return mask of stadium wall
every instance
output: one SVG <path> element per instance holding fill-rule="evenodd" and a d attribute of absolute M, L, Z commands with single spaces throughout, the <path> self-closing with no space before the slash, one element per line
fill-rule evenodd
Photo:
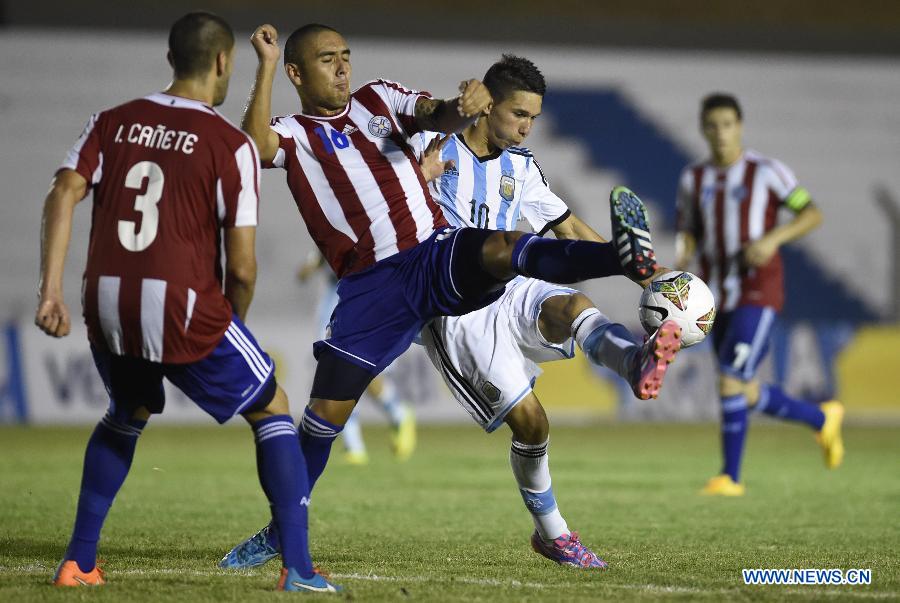
<path fill-rule="evenodd" d="M 837 394 L 848 386 L 862 408 L 872 404 L 878 413 L 897 410 L 897 377 L 889 376 L 880 392 L 851 385 L 866 380 L 866 368 L 879 360 L 900 367 L 897 331 L 884 325 L 893 302 L 889 248 L 897 236 L 873 199 L 874 187 L 900 192 L 900 175 L 894 167 L 900 152 L 900 117 L 893 103 L 900 93 L 894 60 L 677 51 L 621 51 L 516 44 L 397 43 L 381 39 L 351 39 L 356 83 L 383 75 L 446 97 L 454 94 L 456 82 L 482 73 L 504 51 L 531 57 L 547 75 L 550 86 L 543 115 L 529 141 L 551 182 L 577 212 L 601 232 L 609 232 L 605 197 L 612 184 L 632 185 L 650 204 L 661 258 L 672 257 L 671 214 L 678 166 L 704 154 L 697 128 L 698 97 L 713 89 L 734 91 L 745 104 L 747 145 L 788 162 L 815 197 L 827 217 L 823 227 L 794 248 L 796 269 L 791 273 L 808 306 L 791 301 L 783 329 L 781 357 L 769 370 L 799 392 L 829 385 L 830 375 L 838 375 Z M 0 204 L 0 249 L 3 259 L 0 316 L 8 320 L 0 417 L 13 418 L 24 403 L 30 420 L 95 420 L 103 391 L 86 382 L 92 373 L 82 332 L 60 343 L 40 335 L 30 324 L 37 274 L 40 207 L 50 176 L 92 112 L 161 88 L 169 79 L 164 33 L 126 33 L 5 30 L 1 36 L 0 147 L 4 203 Z M 312 247 L 279 174 L 264 173 L 259 244 L 260 277 L 248 324 L 290 365 L 291 398 L 302 399 L 311 367 L 309 350 L 314 331 L 304 325 L 316 303 L 318 287 L 298 287 L 293 274 Z M 584 361 L 550 364 L 537 389 L 555 414 L 598 412 L 632 418 L 711 418 L 717 415 L 708 349 L 684 354 L 665 399 L 649 404 L 630 402 L 610 380 L 596 377 Z M 587 283 L 585 289 L 607 314 L 635 328 L 638 289 L 626 282 Z M 89 210 L 77 209 L 65 293 L 76 315 L 89 225 Z M 248 42 L 240 42 L 231 93 L 222 111 L 237 122 L 256 63 Z M 435 379 L 407 386 L 420 393 L 426 417 L 466 419 Z M 277 80 L 273 105 L 277 113 L 296 111 L 296 96 L 283 79 Z M 172 404 L 172 420 L 201 418 L 189 405 Z"/>

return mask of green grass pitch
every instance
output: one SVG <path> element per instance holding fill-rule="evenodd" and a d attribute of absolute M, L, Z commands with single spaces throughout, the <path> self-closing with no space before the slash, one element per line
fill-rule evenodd
<path fill-rule="evenodd" d="M 773 600 L 900 600 L 900 429 L 894 426 L 846 428 L 847 460 L 838 471 L 825 470 L 811 434 L 803 428 L 757 422 L 750 430 L 744 474 L 749 493 L 743 499 L 706 499 L 695 493 L 718 466 L 718 434 L 716 425 L 598 425 L 552 428 L 551 462 L 557 499 L 571 527 L 610 563 L 610 571 L 595 574 L 558 566 L 531 552 L 528 539 L 533 528 L 508 469 L 508 433 L 484 434 L 473 426 L 429 427 L 420 430 L 420 448 L 409 462 L 398 465 L 389 455 L 385 428 L 366 429 L 372 462 L 365 469 L 343 465 L 336 454 L 314 493 L 310 519 L 313 558 L 347 589 L 334 600 L 401 601 Z M 100 589 L 53 589 L 48 583 L 64 549 L 73 520 L 87 428 L 0 428 L 0 601 L 256 601 L 291 595 L 273 593 L 279 563 L 240 573 L 219 572 L 214 565 L 227 549 L 265 523 L 268 510 L 256 478 L 253 446 L 249 428 L 175 427 L 151 424 L 140 441 L 132 471 L 109 516 L 99 547 L 110 584 Z M 743 586 L 740 568 L 871 568 L 872 586 Z"/>

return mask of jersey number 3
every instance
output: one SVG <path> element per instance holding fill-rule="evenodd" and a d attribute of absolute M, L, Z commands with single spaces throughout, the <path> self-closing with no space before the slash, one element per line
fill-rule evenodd
<path fill-rule="evenodd" d="M 140 229 L 136 231 L 135 222 L 128 220 L 119 220 L 118 225 L 118 235 L 121 243 L 128 251 L 139 252 L 144 250 L 155 240 L 158 231 L 159 219 L 158 204 L 161 198 L 164 184 L 164 175 L 159 165 L 150 161 L 142 161 L 135 164 L 127 173 L 124 184 L 126 188 L 140 191 L 143 187 L 145 179 L 147 179 L 146 192 L 135 197 L 134 209 L 142 214 Z"/>

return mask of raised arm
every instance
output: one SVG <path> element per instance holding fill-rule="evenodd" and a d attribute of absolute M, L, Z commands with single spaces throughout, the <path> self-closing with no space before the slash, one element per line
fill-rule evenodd
<path fill-rule="evenodd" d="M 422 130 L 446 133 L 455 133 L 461 131 L 475 120 L 483 111 L 489 107 L 492 101 L 490 94 L 487 89 L 479 80 L 471 79 L 460 83 L 459 89 L 460 95 L 452 99 L 441 100 L 422 97 L 416 103 L 415 115 L 418 127 Z"/>
<path fill-rule="evenodd" d="M 35 317 L 35 324 L 47 334 L 56 337 L 63 337 L 69 334 L 71 325 L 70 315 L 63 298 L 63 276 L 68 247 L 71 236 L 73 211 L 76 205 L 85 197 L 87 190 L 87 181 L 74 170 L 62 169 L 54 178 L 44 203 L 41 233 L 41 267 L 39 287 L 39 299 Z"/>
<path fill-rule="evenodd" d="M 258 148 L 262 162 L 272 162 L 279 147 L 278 135 L 270 128 L 272 88 L 280 54 L 277 39 L 277 30 L 269 24 L 264 24 L 256 29 L 251 37 L 251 41 L 259 61 L 253 86 L 250 93 L 241 124 L 242 129 L 251 136 Z"/>
<path fill-rule="evenodd" d="M 557 239 L 581 240 L 599 242 L 606 242 L 606 240 L 574 214 L 570 214 L 566 219 L 551 228 Z"/>

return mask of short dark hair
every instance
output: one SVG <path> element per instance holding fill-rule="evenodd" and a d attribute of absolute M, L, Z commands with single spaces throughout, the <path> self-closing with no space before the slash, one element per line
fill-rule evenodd
<path fill-rule="evenodd" d="M 486 73 L 483 79 L 483 83 L 488 90 L 496 103 L 501 102 L 515 91 L 523 91 L 530 92 L 543 96 L 546 91 L 546 83 L 543 75 L 530 60 L 509 54 L 503 54 L 501 60 L 493 64 Z"/>
<path fill-rule="evenodd" d="M 337 30 L 329 26 L 317 23 L 310 23 L 297 29 L 290 35 L 285 43 L 283 55 L 284 64 L 291 63 L 300 66 L 302 61 L 302 47 L 309 37 L 319 33 L 328 31 L 340 34 Z"/>
<path fill-rule="evenodd" d="M 219 52 L 232 50 L 234 43 L 233 30 L 227 22 L 216 14 L 199 11 L 186 14 L 173 24 L 169 33 L 169 47 L 170 59 L 176 78 L 188 78 L 201 75 L 209 70 Z"/>
<path fill-rule="evenodd" d="M 721 108 L 730 108 L 734 110 L 737 116 L 738 120 L 742 120 L 743 116 L 741 107 L 736 97 L 726 93 L 716 92 L 708 95 L 702 99 L 701 104 L 700 118 L 702 122 L 708 112 L 714 109 Z"/>

